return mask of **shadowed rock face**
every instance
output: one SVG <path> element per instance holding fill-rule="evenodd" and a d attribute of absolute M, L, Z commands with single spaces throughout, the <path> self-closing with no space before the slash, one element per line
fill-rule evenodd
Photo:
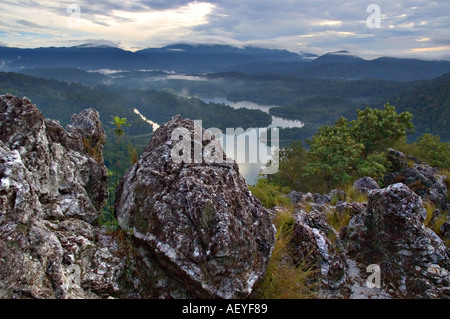
<path fill-rule="evenodd" d="M 171 139 L 172 129 L 180 125 L 191 130 L 193 122 L 176 118 L 159 129 L 139 161 L 125 176 L 118 192 L 117 213 L 123 230 L 113 232 L 97 225 L 97 217 L 107 198 L 107 170 L 103 162 L 102 150 L 106 137 L 97 112 L 91 108 L 72 116 L 72 124 L 65 129 L 56 121 L 46 119 L 28 99 L 7 95 L 0 98 L 0 298 L 103 298 L 108 297 L 133 298 L 245 297 L 250 294 L 254 285 L 264 274 L 274 241 L 274 229 L 267 212 L 251 194 L 235 163 L 207 164 L 175 164 L 167 157 L 174 143 Z"/>
<path fill-rule="evenodd" d="M 440 238 L 431 230 L 423 225 L 426 214 L 421 198 L 405 185 L 401 183 L 396 183 L 384 189 L 375 190 L 370 193 L 367 208 L 361 213 L 353 218 L 346 230 L 341 236 L 344 241 L 349 256 L 362 265 L 379 264 L 381 269 L 382 284 L 393 298 L 423 298 L 450 297 L 450 258 L 448 249 Z"/>
<path fill-rule="evenodd" d="M 174 129 L 183 128 L 188 130 L 192 140 L 192 153 L 196 146 L 206 153 L 212 138 L 202 142 L 194 141 L 194 121 L 175 117 L 157 130 L 139 160 L 124 176 L 117 191 L 115 210 L 121 227 L 126 230 L 130 230 L 134 237 L 145 243 L 158 262 L 165 265 L 168 275 L 177 277 L 185 287 L 192 287 L 190 294 L 197 297 L 213 297 L 228 298 L 245 297 L 250 294 L 254 285 L 264 274 L 273 247 L 275 231 L 268 212 L 250 192 L 235 163 L 225 161 L 218 163 L 175 163 L 171 156 L 172 149 L 180 142 L 177 135 L 172 141 Z"/>
<path fill-rule="evenodd" d="M 96 111 L 91 109 L 74 116 L 74 121 L 66 132 L 56 121 L 45 120 L 42 114 L 29 100 L 6 95 L 0 97 L 0 258 L 1 265 L 0 276 L 0 298 L 19 298 L 24 297 L 47 298 L 90 297 L 96 296 L 88 290 L 111 284 L 107 277 L 86 279 L 96 273 L 95 267 L 107 260 L 109 264 L 104 270 L 105 275 L 118 264 L 107 252 L 101 256 L 97 253 L 97 232 L 92 225 L 96 220 L 99 208 L 103 206 L 107 197 L 107 171 L 101 156 L 93 157 L 87 149 L 101 155 L 106 136 Z M 70 271 L 74 266 L 83 271 L 87 289 L 72 289 Z"/>
<path fill-rule="evenodd" d="M 444 176 L 438 174 L 438 170 L 424 163 L 414 163 L 412 167 L 408 167 L 406 156 L 402 153 L 396 150 L 390 149 L 387 158 L 390 162 L 392 167 L 392 171 L 385 174 L 384 179 L 385 186 L 401 182 L 406 185 L 417 194 L 426 200 L 430 201 L 437 206 L 447 211 L 450 207 L 447 201 L 447 189 L 444 180 Z"/>

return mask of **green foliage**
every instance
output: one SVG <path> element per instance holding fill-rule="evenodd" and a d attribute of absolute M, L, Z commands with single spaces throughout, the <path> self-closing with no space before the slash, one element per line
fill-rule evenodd
<path fill-rule="evenodd" d="M 117 127 L 114 130 L 115 135 L 119 138 L 121 138 L 124 134 L 124 130 L 121 128 L 124 126 L 130 126 L 132 125 L 128 123 L 126 117 L 122 118 L 118 116 L 112 116 L 114 122 L 110 122 L 110 124 L 112 124 Z"/>
<path fill-rule="evenodd" d="M 310 162 L 308 151 L 303 145 L 301 141 L 297 141 L 290 144 L 290 146 L 281 149 L 279 155 L 279 168 L 276 174 L 267 175 L 267 180 L 272 184 L 297 190 L 309 190 L 313 189 L 319 192 L 324 190 L 322 180 L 317 176 L 306 176 L 305 166 Z"/>
<path fill-rule="evenodd" d="M 309 152 L 300 142 L 292 143 L 290 147 L 283 149 L 280 153 L 280 159 L 279 170 L 277 174 L 268 176 L 269 182 L 282 186 L 287 186 L 293 189 L 304 191 L 319 192 L 323 193 L 337 187 L 342 188 L 363 176 L 368 176 L 380 180 L 386 170 L 387 164 L 385 150 L 412 131 L 411 114 L 406 112 L 398 114 L 393 106 L 386 104 L 384 109 L 368 108 L 362 111 L 358 111 L 356 120 L 349 121 L 342 117 L 332 126 L 322 126 L 307 142 Z"/>
<path fill-rule="evenodd" d="M 351 124 L 352 136 L 364 145 L 364 150 L 362 155 L 366 158 L 370 154 L 377 152 L 383 152 L 387 147 L 391 146 L 402 137 L 413 133 L 414 129 L 414 126 L 411 121 L 412 117 L 411 113 L 405 112 L 398 114 L 395 107 L 387 103 L 383 110 L 374 108 L 367 108 L 362 111 L 357 109 L 357 120 L 352 121 Z"/>
<path fill-rule="evenodd" d="M 101 210 L 99 214 L 97 220 L 97 221 L 100 226 L 104 226 L 108 228 L 113 231 L 120 229 L 120 227 L 117 219 L 114 215 L 109 212 L 105 210 Z"/>
<path fill-rule="evenodd" d="M 290 204 L 290 200 L 285 194 L 289 192 L 289 188 L 286 187 L 282 188 L 278 186 L 270 184 L 265 178 L 260 178 L 255 186 L 250 186 L 249 188 L 253 195 L 260 200 L 261 204 L 265 207 L 270 209 L 276 206 L 286 206 Z"/>
<path fill-rule="evenodd" d="M 319 176 L 326 184 L 328 189 L 338 185 L 343 185 L 349 183 L 353 176 L 353 171 L 357 168 L 360 157 L 364 149 L 364 145 L 353 138 L 351 132 L 348 122 L 345 118 L 341 118 L 339 121 L 335 122 L 335 126 L 326 126 L 319 128 L 319 132 L 314 135 L 312 139 L 307 141 L 310 148 L 309 155 L 311 160 L 306 167 L 306 172 L 307 176 Z"/>
<path fill-rule="evenodd" d="M 385 150 L 401 138 L 412 132 L 413 128 L 411 121 L 412 115 L 406 112 L 398 114 L 393 106 L 386 104 L 384 110 L 367 108 L 363 111 L 358 111 L 357 119 L 349 122 L 344 117 L 335 122 L 335 126 L 327 126 L 321 127 L 311 140 L 308 140 L 310 161 L 306 166 L 306 176 L 319 176 L 327 186 L 327 191 L 339 186 L 345 185 L 363 176 L 369 176 L 376 179 L 380 179 L 386 170 Z"/>
<path fill-rule="evenodd" d="M 446 143 L 440 142 L 440 137 L 427 133 L 420 137 L 417 141 L 418 153 L 418 158 L 432 166 L 439 168 L 450 168 L 450 143 Z"/>
<path fill-rule="evenodd" d="M 419 160 L 439 169 L 450 169 L 450 143 L 446 142 L 441 142 L 440 136 L 436 136 L 428 133 L 426 133 L 421 136 L 413 143 L 407 143 L 406 139 L 404 138 L 398 141 L 393 147 L 408 156 L 412 156 Z"/>

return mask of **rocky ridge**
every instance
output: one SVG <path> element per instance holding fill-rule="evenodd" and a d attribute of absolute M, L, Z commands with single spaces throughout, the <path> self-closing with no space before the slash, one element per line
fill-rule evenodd
<path fill-rule="evenodd" d="M 201 142 L 197 141 L 193 121 L 176 117 L 158 129 L 136 164 L 126 173 L 117 189 L 115 211 L 118 221 L 117 230 L 98 225 L 97 218 L 107 198 L 107 170 L 103 163 L 102 150 L 106 137 L 96 110 L 88 109 L 73 116 L 71 124 L 64 128 L 56 121 L 45 119 L 34 104 L 25 98 L 3 95 L 0 99 L 0 298 L 248 298 L 264 275 L 274 244 L 275 230 L 271 220 L 273 213 L 265 209 L 248 189 L 235 163 L 227 160 L 211 134 L 202 130 Z M 385 177 L 388 187 L 382 188 L 368 177 L 354 183 L 354 189 L 367 195 L 367 202 L 348 202 L 344 191 L 333 191 L 327 195 L 293 192 L 289 196 L 295 207 L 289 262 L 298 265 L 307 263 L 317 270 L 315 281 L 320 283 L 317 297 L 322 298 L 450 298 L 450 253 L 441 238 L 424 225 L 425 213 L 423 200 L 432 201 L 443 210 L 447 208 L 445 184 L 432 168 L 420 163 L 409 166 L 400 152 L 391 151 L 392 170 Z M 176 163 L 169 157 L 180 141 L 190 136 L 192 149 L 200 149 L 203 154 L 220 153 L 223 161 L 195 162 L 195 155 L 185 154 L 185 162 Z M 335 230 L 328 221 L 331 214 L 350 217 L 349 225 Z M 448 232 L 448 222 L 442 225 L 442 235 Z M 174 134 L 177 128 L 184 128 L 183 134 Z"/>
<path fill-rule="evenodd" d="M 353 299 L 380 298 L 450 298 L 450 250 L 441 239 L 430 229 L 425 226 L 424 222 L 427 214 L 421 197 L 403 183 L 396 183 L 382 189 L 376 187 L 367 177 L 355 183 L 354 187 L 369 195 L 366 203 L 350 203 L 343 201 L 346 195 L 340 194 L 342 198 L 335 204 L 331 204 L 331 198 L 336 198 L 336 192 L 327 195 L 293 192 L 288 195 L 296 206 L 294 213 L 295 223 L 291 245 L 292 260 L 297 264 L 308 257 L 314 268 L 320 272 L 320 286 L 317 295 L 323 298 L 349 298 Z M 332 214 L 341 215 L 346 212 L 351 218 L 348 224 L 337 232 L 327 221 Z M 370 277 L 374 269 L 379 275 L 379 285 L 374 287 Z M 373 190 L 366 187 L 360 188 L 361 184 L 366 185 L 374 185 Z M 305 205 L 311 207 L 309 214 L 304 211 Z"/>
<path fill-rule="evenodd" d="M 160 128 L 136 165 L 131 168 L 122 181 L 117 194 L 116 212 L 121 229 L 115 231 L 97 224 L 99 210 L 104 206 L 107 196 L 107 170 L 103 163 L 102 150 L 106 137 L 97 112 L 91 108 L 73 116 L 72 123 L 65 129 L 56 121 L 45 119 L 36 107 L 28 99 L 5 95 L 0 98 L 0 298 L 240 298 L 249 296 L 254 286 L 263 276 L 272 250 L 275 232 L 267 211 L 249 191 L 234 162 L 219 164 L 174 164 L 167 156 L 176 142 L 171 139 L 173 129 L 180 126 L 191 129 L 193 122 L 176 118 Z"/>

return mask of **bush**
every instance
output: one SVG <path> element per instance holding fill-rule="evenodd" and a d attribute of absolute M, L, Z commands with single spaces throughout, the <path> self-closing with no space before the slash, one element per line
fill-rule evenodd
<path fill-rule="evenodd" d="M 388 146 L 392 146 L 397 141 L 413 131 L 412 116 L 409 112 L 397 113 L 394 106 L 386 103 L 384 110 L 367 108 L 363 111 L 357 110 L 358 115 L 357 119 L 349 122 L 343 117 L 332 126 L 321 127 L 317 133 L 307 143 L 310 148 L 309 155 L 310 161 L 306 167 L 306 175 L 311 176 L 320 176 L 327 187 L 326 191 L 346 184 L 361 177 L 367 176 L 380 180 L 386 170 L 386 162 L 385 153 Z"/>
<path fill-rule="evenodd" d="M 426 133 L 417 140 L 417 145 L 419 150 L 418 155 L 419 159 L 427 163 L 432 166 L 439 168 L 450 168 L 450 143 L 446 143 L 440 142 L 440 137 L 427 133 Z"/>

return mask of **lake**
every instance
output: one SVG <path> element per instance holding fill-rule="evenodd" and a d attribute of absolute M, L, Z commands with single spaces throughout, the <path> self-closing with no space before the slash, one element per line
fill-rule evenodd
<path fill-rule="evenodd" d="M 234 147 L 234 151 L 229 149 L 224 141 L 225 141 L 231 137 L 224 134 L 219 139 L 228 157 L 233 158 L 238 164 L 240 172 L 243 176 L 249 185 L 255 185 L 260 174 L 261 170 L 265 168 L 267 161 L 271 159 L 277 150 L 278 143 L 276 143 L 270 147 L 259 138 L 255 139 L 255 135 L 259 137 L 266 131 L 271 128 L 289 128 L 296 127 L 300 128 L 304 126 L 303 122 L 296 120 L 289 120 L 273 116 L 272 117 L 272 122 L 268 127 L 262 128 L 255 128 L 246 130 L 243 134 L 247 140 L 247 144 L 246 147 Z M 248 101 L 243 101 L 233 102 L 224 97 L 196 97 L 209 104 L 209 102 L 228 105 L 236 109 L 244 108 L 262 111 L 269 114 L 269 109 L 277 105 L 262 105 Z M 255 152 L 258 152 L 258 162 L 254 164 L 254 161 L 249 160 Z M 246 159 L 246 161 L 242 161 L 242 157 Z"/>
<path fill-rule="evenodd" d="M 234 134 L 228 134 L 224 133 L 218 136 L 217 132 L 212 132 L 221 143 L 227 156 L 235 160 L 239 167 L 239 170 L 249 185 L 255 185 L 259 177 L 261 171 L 266 168 L 266 164 L 269 160 L 273 159 L 278 149 L 278 141 L 274 141 L 269 147 L 264 137 L 267 131 L 276 128 L 289 128 L 296 127 L 301 128 L 304 124 L 300 121 L 283 119 L 272 115 L 272 122 L 268 127 L 258 128 L 250 128 L 244 131 L 238 131 L 239 128 L 231 128 Z M 242 101 L 234 102 L 230 101 L 224 97 L 196 97 L 209 104 L 209 102 L 228 105 L 236 109 L 240 108 L 244 108 L 262 111 L 269 114 L 269 109 L 277 105 L 262 105 L 248 101 Z M 133 111 L 140 116 L 145 121 L 151 125 L 156 129 L 159 125 L 146 118 L 136 109 Z M 207 126 L 202 129 L 209 129 Z"/>

